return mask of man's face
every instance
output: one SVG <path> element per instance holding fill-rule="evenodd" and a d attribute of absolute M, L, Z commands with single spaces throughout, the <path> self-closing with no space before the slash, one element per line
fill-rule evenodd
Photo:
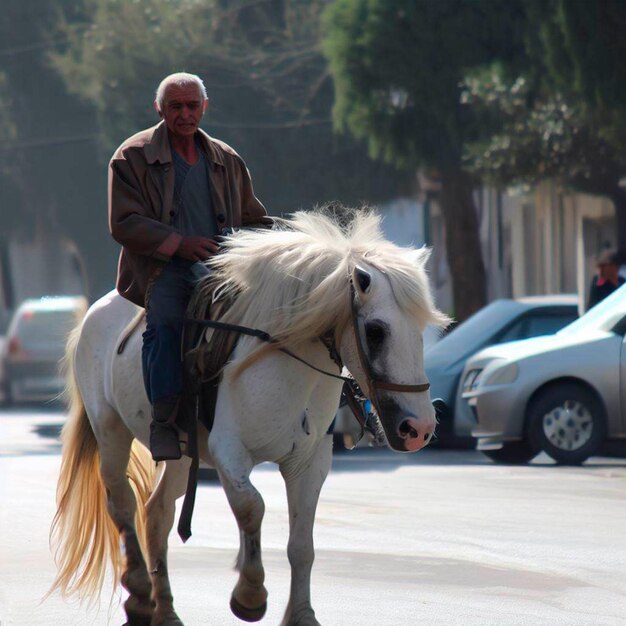
<path fill-rule="evenodd" d="M 158 111 L 172 134 L 181 138 L 191 136 L 197 131 L 201 119 L 209 101 L 204 99 L 197 85 L 193 83 L 181 86 L 174 84 L 168 86 L 165 92 L 163 108 L 160 110 L 155 102 Z"/>

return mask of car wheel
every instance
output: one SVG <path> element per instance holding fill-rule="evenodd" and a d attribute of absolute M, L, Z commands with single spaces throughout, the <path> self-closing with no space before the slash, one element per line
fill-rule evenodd
<path fill-rule="evenodd" d="M 519 465 L 527 463 L 537 455 L 537 451 L 526 441 L 517 441 L 504 443 L 502 448 L 497 450 L 482 450 L 485 455 L 496 463 L 503 464 Z"/>
<path fill-rule="evenodd" d="M 602 405 L 594 393 L 585 387 L 572 383 L 565 383 L 543 391 L 532 403 L 528 412 L 528 430 L 529 440 L 535 451 L 543 450 L 558 463 L 574 465 L 580 464 L 597 452 L 606 437 L 606 421 Z"/>

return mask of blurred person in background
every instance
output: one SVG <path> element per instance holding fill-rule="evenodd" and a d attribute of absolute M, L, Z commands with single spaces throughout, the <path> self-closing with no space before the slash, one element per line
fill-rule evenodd
<path fill-rule="evenodd" d="M 612 249 L 605 249 L 598 254 L 597 261 L 597 269 L 598 273 L 593 277 L 590 289 L 587 310 L 588 310 L 612 293 L 625 282 L 624 277 L 620 275 L 620 265 L 619 256 L 616 250 Z"/>
<path fill-rule="evenodd" d="M 236 227 L 271 224 L 264 207 L 254 194 L 250 176 L 243 159 L 227 144 L 212 138 L 198 127 L 209 102 L 204 84 L 198 76 L 186 73 L 176 73 L 164 78 L 157 90 L 154 105 L 162 121 L 155 126 L 129 137 L 114 153 L 109 166 L 109 226 L 112 235 L 122 246 L 119 262 L 116 288 L 123 297 L 146 309 L 146 330 L 143 336 L 142 362 L 146 391 L 152 406 L 150 445 L 154 461 L 181 458 L 179 431 L 175 424 L 183 389 L 183 370 L 181 358 L 181 341 L 184 316 L 195 282 L 208 271 L 202 263 L 219 250 L 216 238 Z"/>

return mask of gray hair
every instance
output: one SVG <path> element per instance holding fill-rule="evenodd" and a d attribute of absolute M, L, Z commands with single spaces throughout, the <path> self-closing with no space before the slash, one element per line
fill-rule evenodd
<path fill-rule="evenodd" d="M 184 86 L 192 84 L 196 84 L 204 101 L 208 98 L 205 86 L 201 78 L 194 74 L 183 72 L 179 72 L 167 76 L 160 83 L 156 91 L 155 100 L 159 109 L 162 110 L 165 100 L 165 95 L 167 88 L 171 85 Z"/>

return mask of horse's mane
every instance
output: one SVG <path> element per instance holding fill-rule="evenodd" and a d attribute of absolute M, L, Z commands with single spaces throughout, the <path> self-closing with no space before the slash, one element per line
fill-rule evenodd
<path fill-rule="evenodd" d="M 380 216 L 368 210 L 322 210 L 311 212 L 296 212 L 288 219 L 278 219 L 271 230 L 243 230 L 227 238 L 222 246 L 226 249 L 208 262 L 214 274 L 198 286 L 194 298 L 194 314 L 201 314 L 205 311 L 216 285 L 215 293 L 236 295 L 235 302 L 221 320 L 264 330 L 273 336 L 279 344 L 292 346 L 321 336 L 332 330 L 338 337 L 350 319 L 350 301 L 349 278 L 356 265 L 371 266 L 385 273 L 397 303 L 402 309 L 416 318 L 422 327 L 428 323 L 443 326 L 450 320 L 434 307 L 424 267 L 430 251 L 425 248 L 416 250 L 397 246 L 384 238 Z M 260 347 L 260 352 L 272 347 Z"/>

